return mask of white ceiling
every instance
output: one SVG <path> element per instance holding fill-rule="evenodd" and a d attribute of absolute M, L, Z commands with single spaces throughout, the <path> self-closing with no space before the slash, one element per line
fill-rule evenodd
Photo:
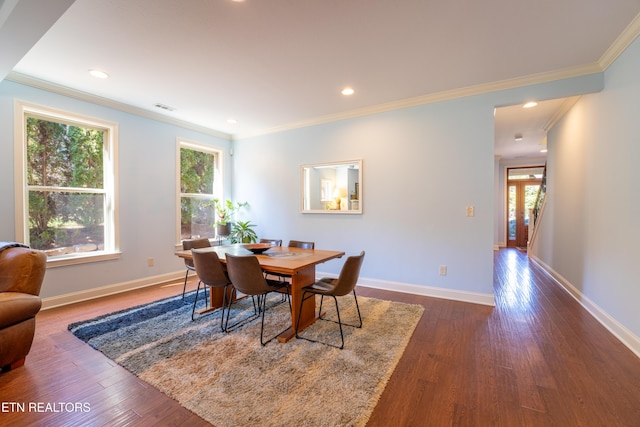
<path fill-rule="evenodd" d="M 579 97 L 540 101 L 534 108 L 526 108 L 522 105 L 517 105 L 499 108 L 495 109 L 494 122 L 495 135 L 494 154 L 504 159 L 509 159 L 533 157 L 546 157 L 546 151 L 542 151 L 546 146 L 546 133 L 555 120 L 574 105 Z M 515 135 L 520 135 L 523 139 L 516 141 Z"/>
<path fill-rule="evenodd" d="M 432 97 L 461 89 L 559 72 L 569 76 L 601 71 L 602 58 L 640 12 L 640 0 L 484 0 L 247 0 L 241 3 L 228 0 L 76 0 L 65 12 L 67 0 L 57 0 L 61 16 L 37 42 L 31 42 L 8 76 L 11 80 L 24 81 L 33 78 L 238 137 L 362 114 L 427 101 Z M 25 27 L 51 25 L 34 23 L 43 13 L 36 0 L 0 0 L 0 12 L 17 3 L 31 7 L 31 15 L 0 20 L 0 47 L 8 35 L 1 30 L 17 20 Z M 500 109 L 496 113 L 496 139 L 513 140 L 513 133 L 529 131 L 517 127 L 515 113 Z M 539 108 L 535 123 L 545 125 L 561 102 Z M 110 79 L 100 80 L 87 75 L 89 68 L 98 68 L 110 73 Z M 339 91 L 348 84 L 357 91 L 350 97 L 343 97 Z M 170 112 L 153 106 L 159 103 L 176 109 Z M 12 32 L 13 43 L 19 43 L 25 38 Z M 12 58 L 0 58 L 0 71 Z M 510 147 L 503 156 L 517 156 Z M 229 117 L 238 120 L 237 124 L 227 123 Z"/>

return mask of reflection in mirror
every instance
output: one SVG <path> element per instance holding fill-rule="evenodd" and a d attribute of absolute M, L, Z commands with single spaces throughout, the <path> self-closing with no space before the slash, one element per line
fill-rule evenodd
<path fill-rule="evenodd" d="M 362 160 L 314 164 L 301 165 L 301 212 L 306 213 L 337 213 L 362 214 Z"/>

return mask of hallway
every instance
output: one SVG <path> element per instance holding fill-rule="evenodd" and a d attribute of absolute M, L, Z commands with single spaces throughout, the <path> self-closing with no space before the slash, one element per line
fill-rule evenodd
<path fill-rule="evenodd" d="M 395 294 L 375 296 L 423 304 L 426 310 L 368 425 L 437 426 L 640 426 L 640 359 L 612 335 L 524 253 L 517 249 L 502 249 L 494 252 L 494 270 L 495 308 L 459 302 Z M 366 288 L 359 293 L 370 294 Z"/>

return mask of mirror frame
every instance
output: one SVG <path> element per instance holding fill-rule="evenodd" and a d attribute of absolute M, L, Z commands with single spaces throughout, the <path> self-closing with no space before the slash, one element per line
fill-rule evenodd
<path fill-rule="evenodd" d="M 300 166 L 300 213 L 339 214 L 363 214 L 363 163 L 361 158 L 355 160 L 304 164 Z M 358 170 L 357 181 L 354 182 L 355 186 L 352 192 L 346 188 L 347 196 L 333 198 L 335 202 L 328 199 L 319 201 L 326 204 L 327 208 L 323 209 L 305 209 L 305 200 L 311 196 L 307 194 L 306 175 L 306 169 L 312 169 L 333 168 L 341 166 L 347 167 L 350 165 L 358 165 Z M 340 199 L 339 206 L 346 202 L 350 208 L 347 209 L 334 209 L 338 199 Z M 326 189 L 332 189 L 324 191 L 334 191 L 334 187 L 328 181 Z M 351 199 L 351 193 L 356 193 L 357 199 Z M 350 209 L 355 201 L 358 208 Z M 333 205 L 333 208 L 328 207 Z"/>

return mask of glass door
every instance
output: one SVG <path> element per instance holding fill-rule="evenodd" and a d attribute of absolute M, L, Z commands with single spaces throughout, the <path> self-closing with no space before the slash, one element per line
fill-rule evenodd
<path fill-rule="evenodd" d="M 526 248 L 528 243 L 529 229 L 529 213 L 534 206 L 541 182 L 542 174 L 542 166 L 538 174 L 538 168 L 517 168 L 508 170 L 507 197 L 507 246 Z"/>

